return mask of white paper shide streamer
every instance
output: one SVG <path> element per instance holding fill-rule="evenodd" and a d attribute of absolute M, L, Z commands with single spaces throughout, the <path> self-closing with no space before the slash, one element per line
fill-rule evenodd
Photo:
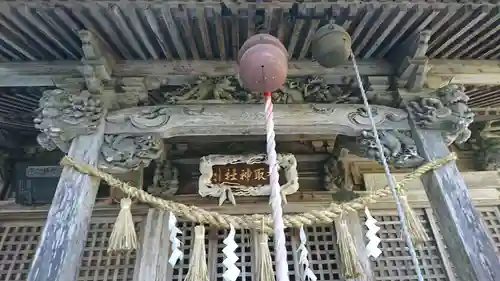
<path fill-rule="evenodd" d="M 183 252 L 179 249 L 180 247 L 181 242 L 177 237 L 178 234 L 182 233 L 178 227 L 177 229 L 176 223 L 177 225 L 177 220 L 175 216 L 171 212 L 169 215 L 169 223 L 168 227 L 170 236 L 169 235 L 169 239 L 171 243 L 171 253 L 170 257 L 168 261 L 171 266 L 175 266 L 178 260 L 182 259 L 183 257 Z"/>
<path fill-rule="evenodd" d="M 301 227 L 300 230 L 300 244 L 297 251 L 298 251 L 299 255 L 299 265 L 302 271 L 302 273 L 301 280 L 306 281 L 315 281 L 318 279 L 317 278 L 311 269 L 309 265 L 308 256 L 308 251 L 306 247 L 307 237 L 303 227 Z"/>
<path fill-rule="evenodd" d="M 236 265 L 236 263 L 239 259 L 235 253 L 235 251 L 238 247 L 238 246 L 234 239 L 235 235 L 235 230 L 232 224 L 230 230 L 227 236 L 222 242 L 227 246 L 221 251 L 225 254 L 225 259 L 223 260 L 223 264 L 226 269 L 224 273 L 223 272 L 223 277 L 224 281 L 235 281 L 239 277 L 240 273 L 240 269 Z"/>
<path fill-rule="evenodd" d="M 366 246 L 366 251 L 368 256 L 372 256 L 375 259 L 379 257 L 382 252 L 379 248 L 379 245 L 381 241 L 379 237 L 378 238 L 377 233 L 380 229 L 380 227 L 376 225 L 377 221 L 371 214 L 368 208 L 365 208 L 365 214 L 367 219 L 366 220 L 365 225 L 368 229 L 368 230 L 365 236 L 367 237 L 369 242 Z"/>

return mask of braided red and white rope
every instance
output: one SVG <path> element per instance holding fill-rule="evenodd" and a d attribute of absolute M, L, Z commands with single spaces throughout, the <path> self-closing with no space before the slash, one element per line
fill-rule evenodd
<path fill-rule="evenodd" d="M 274 233 L 274 245 L 276 269 L 276 281 L 289 281 L 288 270 L 287 251 L 285 245 L 286 240 L 284 230 L 283 216 L 281 192 L 280 191 L 279 178 L 277 160 L 274 126 L 274 122 L 273 105 L 270 92 L 266 92 L 265 97 L 266 136 L 267 150 L 271 191 L 270 202 L 272 209 L 272 213 Z"/>

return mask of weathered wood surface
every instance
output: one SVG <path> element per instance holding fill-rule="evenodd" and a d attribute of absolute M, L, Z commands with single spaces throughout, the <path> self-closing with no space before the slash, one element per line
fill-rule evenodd
<path fill-rule="evenodd" d="M 467 185 L 469 194 L 473 202 L 492 202 L 489 200 L 496 198 L 500 198 L 500 192 L 498 188 L 500 187 L 500 177 L 496 171 L 481 171 L 477 172 L 462 172 L 461 174 L 466 185 Z M 421 181 L 416 180 L 411 182 L 404 186 L 409 202 L 413 204 L 417 204 L 428 200 L 424 185 Z M 364 173 L 363 175 L 365 187 L 369 193 L 387 186 L 387 181 L 385 175 L 381 173 Z M 379 199 L 377 204 L 394 204 L 394 199 L 390 197 Z M 402 180 L 406 174 L 400 173 L 391 173 L 397 181 Z"/>
<path fill-rule="evenodd" d="M 500 261 L 495 252 L 494 247 L 489 238 L 487 228 L 474 208 L 473 203 L 466 184 L 455 163 L 453 162 L 428 173 L 422 177 L 423 186 L 427 194 L 451 258 L 458 275 L 462 280 L 475 281 L 489 281 L 500 280 Z M 443 157 L 450 153 L 439 131 L 420 130 L 411 120 L 413 136 L 420 153 L 428 161 Z"/>
<path fill-rule="evenodd" d="M 65 281 L 77 279 L 78 270 L 95 201 L 99 180 L 78 172 L 71 168 L 65 166 L 60 178 L 40 241 L 31 266 L 28 281 Z M 96 166 L 98 161 L 100 148 L 103 141 L 105 123 L 101 122 L 96 133 L 92 135 L 78 137 L 73 140 L 68 155 L 77 161 L 91 165 Z"/>
<path fill-rule="evenodd" d="M 182 85 L 197 76 L 221 76 L 236 75 L 238 66 L 234 61 L 190 61 L 186 60 L 170 61 L 163 60 L 149 61 L 133 61 L 118 61 L 113 67 L 113 77 L 142 77 L 157 78 L 157 82 L 172 85 Z M 79 61 L 46 61 L 42 62 L 0 62 L 0 86 L 54 86 L 56 82 L 69 78 L 80 78 L 82 73 L 78 70 L 82 67 Z M 354 75 L 353 65 L 349 61 L 338 67 L 326 69 L 314 62 L 303 60 L 299 61 L 290 61 L 288 68 L 288 77 L 299 76 L 318 75 L 324 77 L 328 83 L 342 83 L 342 77 Z M 388 76 L 394 73 L 392 67 L 388 62 L 381 60 L 360 60 L 358 63 L 361 75 L 374 76 Z"/>
<path fill-rule="evenodd" d="M 466 61 L 460 60 L 447 60 L 445 64 L 441 63 L 446 60 L 429 60 L 430 67 L 427 73 L 427 86 L 430 88 L 437 89 L 449 83 L 453 83 L 469 85 L 500 85 L 500 62 L 497 60 L 470 60 Z"/>
<path fill-rule="evenodd" d="M 136 264 L 134 272 L 134 281 L 171 280 L 173 271 L 172 268 L 168 262 L 170 251 L 169 231 L 168 226 L 169 212 L 156 209 L 149 209 L 146 222 L 143 229 L 142 245 L 139 248 L 138 256 L 136 260 Z"/>
<path fill-rule="evenodd" d="M 343 215 L 343 218 L 346 222 L 348 226 L 349 232 L 352 235 L 359 259 L 364 269 L 364 275 L 357 278 L 351 279 L 354 281 L 374 281 L 374 276 L 371 267 L 371 262 L 369 257 L 366 253 L 366 246 L 363 229 L 363 226 L 360 219 L 360 212 L 350 212 Z M 363 210 L 359 211 L 363 213 Z"/>
<path fill-rule="evenodd" d="M 164 138 L 185 136 L 230 135 L 265 135 L 265 115 L 263 111 L 263 105 L 232 105 L 172 106 L 138 107 L 116 111 L 108 115 L 106 119 L 106 134 L 132 134 L 136 135 L 157 134 Z M 301 134 L 321 135 L 328 134 L 342 134 L 352 136 L 359 136 L 362 130 L 371 129 L 369 120 L 363 112 L 363 105 L 300 104 L 274 105 L 275 129 L 276 134 L 296 134 L 299 126 Z M 382 106 L 371 106 L 379 112 L 374 115 L 376 123 L 380 130 L 389 129 L 409 130 L 407 119 L 407 114 L 404 110 Z"/>
<path fill-rule="evenodd" d="M 172 85 L 181 85 L 189 81 L 190 77 L 202 75 L 211 76 L 218 76 L 233 75 L 237 73 L 237 64 L 233 61 L 147 61 L 129 60 L 125 61 L 118 61 L 113 67 L 113 77 L 146 77 L 153 78 L 159 82 Z M 57 82 L 69 78 L 83 79 L 80 70 L 82 64 L 78 61 L 43 61 L 39 62 L 0 62 L 0 86 L 4 87 L 11 86 L 55 86 Z M 430 68 L 427 74 L 427 80 L 434 86 L 452 78 L 459 83 L 464 81 L 474 84 L 498 84 L 498 75 L 500 71 L 500 62 L 488 60 L 440 60 L 434 59 L 428 61 Z M 289 61 L 289 76 L 302 76 L 315 75 L 324 77 L 328 83 L 341 83 L 342 77 L 354 75 L 352 64 L 348 62 L 341 66 L 329 69 L 323 68 L 313 61 Z M 361 76 L 390 76 L 396 74 L 393 68 L 387 61 L 379 60 L 358 60 Z"/>

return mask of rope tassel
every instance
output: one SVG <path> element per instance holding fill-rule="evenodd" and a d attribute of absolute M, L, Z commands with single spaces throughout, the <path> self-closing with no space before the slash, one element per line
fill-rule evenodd
<path fill-rule="evenodd" d="M 206 259 L 205 244 L 205 226 L 199 225 L 194 228 L 195 237 L 190 259 L 189 268 L 184 281 L 209 281 L 207 263 Z"/>
<path fill-rule="evenodd" d="M 356 278 L 361 276 L 364 270 L 362 265 L 358 257 L 356 246 L 352 237 L 349 231 L 347 224 L 344 220 L 340 220 L 336 225 L 337 241 L 339 248 L 339 253 L 342 261 L 342 265 L 343 275 L 345 279 L 351 279 Z"/>
<path fill-rule="evenodd" d="M 109 239 L 108 253 L 119 251 L 128 251 L 137 249 L 137 237 L 135 229 L 135 226 L 131 212 L 131 208 L 132 200 L 129 198 L 122 198 L 120 204 L 121 208 Z"/>
<path fill-rule="evenodd" d="M 410 206 L 408 202 L 407 196 L 401 191 L 399 191 L 399 196 L 402 208 L 403 208 L 406 220 L 405 221 L 406 227 L 411 238 L 414 244 L 419 245 L 423 244 L 424 242 L 428 242 L 430 239 L 423 225 L 417 215 Z"/>
<path fill-rule="evenodd" d="M 269 248 L 268 241 L 269 237 L 266 233 L 262 233 L 254 232 L 255 234 L 254 240 L 258 243 L 255 248 L 256 250 L 256 281 L 275 281 L 275 276 L 273 270 L 272 260 Z"/>

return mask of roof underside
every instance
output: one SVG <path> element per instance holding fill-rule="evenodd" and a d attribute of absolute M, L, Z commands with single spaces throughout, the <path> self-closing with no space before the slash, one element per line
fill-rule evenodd
<path fill-rule="evenodd" d="M 358 3 L 319 3 L 307 2 L 299 6 L 298 13 L 292 8 L 293 2 L 283 2 L 259 4 L 265 10 L 257 11 L 257 4 L 245 3 L 238 6 L 229 4 L 229 8 L 224 8 L 218 3 L 211 2 L 169 1 L 81 1 L 9 1 L 0 4 L 0 54 L 3 60 L 75 60 L 81 58 L 80 42 L 76 32 L 81 29 L 91 30 L 102 40 L 118 59 L 232 59 L 248 36 L 262 29 L 278 37 L 293 55 L 292 59 L 310 58 L 310 39 L 316 29 L 326 23 L 323 15 L 331 8 L 335 16 L 335 22 L 343 26 L 353 38 L 353 49 L 359 58 L 380 58 L 387 57 L 410 36 L 420 30 L 429 29 L 432 33 L 428 54 L 429 58 L 495 59 L 500 57 L 500 14 L 498 5 L 423 3 L 380 3 L 373 1 Z M 255 18 L 261 18 L 261 24 L 255 22 Z"/>
<path fill-rule="evenodd" d="M 240 4 L 230 3 L 222 7 L 219 1 L 212 2 L 208 1 L 193 2 L 187 1 L 65 1 L 61 0 L 31 1 L 0 1 L 0 61 L 17 61 L 78 60 L 82 57 L 78 30 L 85 29 L 92 31 L 115 57 L 122 60 L 147 60 L 151 59 L 182 60 L 233 60 L 239 49 L 248 36 L 261 31 L 271 33 L 282 41 L 292 55 L 291 59 L 310 59 L 310 40 L 316 29 L 327 23 L 324 12 L 333 11 L 336 23 L 343 26 L 352 37 L 354 53 L 361 59 L 390 59 L 406 41 L 419 31 L 430 29 L 432 33 L 427 57 L 445 59 L 500 59 L 500 6 L 497 1 L 474 1 L 482 3 L 466 4 L 456 3 L 461 1 L 434 1 L 430 3 L 423 1 L 381 3 L 374 1 L 365 1 L 361 3 L 347 3 L 339 1 L 317 2 L 304 1 L 298 8 L 291 2 L 284 1 L 258 4 L 246 2 Z M 32 125 L 33 112 L 44 88 L 31 88 L 20 87 L 0 89 L 0 128 L 31 134 L 37 133 Z M 468 87 L 472 107 L 500 106 L 500 87 L 485 87 Z"/>

